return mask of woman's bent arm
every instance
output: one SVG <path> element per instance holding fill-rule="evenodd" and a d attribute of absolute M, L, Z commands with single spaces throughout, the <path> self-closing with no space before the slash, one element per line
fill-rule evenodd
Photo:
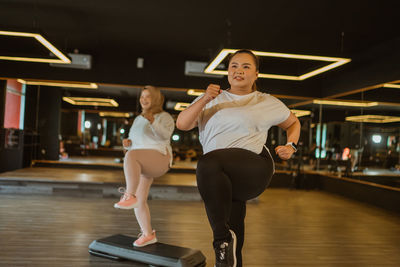
<path fill-rule="evenodd" d="M 200 99 L 189 107 L 181 112 L 178 116 L 176 123 L 177 128 L 185 131 L 190 130 L 197 126 L 197 121 L 200 114 L 207 102 L 203 96 L 201 99 Z"/>
<path fill-rule="evenodd" d="M 197 126 L 197 121 L 201 112 L 206 104 L 218 96 L 221 92 L 220 86 L 216 84 L 210 84 L 207 88 L 205 94 L 201 98 L 179 114 L 177 120 L 176 125 L 178 129 L 187 131 L 192 129 Z"/>

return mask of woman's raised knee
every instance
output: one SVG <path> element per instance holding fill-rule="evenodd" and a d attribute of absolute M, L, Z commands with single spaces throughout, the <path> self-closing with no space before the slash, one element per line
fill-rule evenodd
<path fill-rule="evenodd" d="M 213 184 L 216 176 L 217 175 L 221 172 L 221 167 L 220 163 L 214 155 L 210 154 L 204 154 L 199 160 L 197 164 L 196 173 L 197 183 L 199 187 L 201 187 L 206 184 Z"/>
<path fill-rule="evenodd" d="M 207 172 L 215 172 L 220 170 L 220 164 L 217 159 L 214 155 L 206 154 L 199 159 L 199 160 L 197 164 L 197 173 L 201 175 L 202 173 Z"/>
<path fill-rule="evenodd" d="M 136 160 L 138 158 L 138 154 L 137 151 L 133 150 L 128 150 L 130 151 L 126 152 L 124 159 L 125 162 L 130 162 L 128 161 Z"/>

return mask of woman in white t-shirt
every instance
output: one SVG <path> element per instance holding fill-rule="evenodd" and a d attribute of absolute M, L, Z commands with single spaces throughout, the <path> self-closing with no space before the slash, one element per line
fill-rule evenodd
<path fill-rule="evenodd" d="M 287 134 L 287 144 L 274 148 L 277 155 L 284 160 L 289 159 L 296 150 L 296 146 L 300 133 L 300 122 L 280 100 L 268 94 L 257 91 L 255 83 L 258 75 L 259 59 L 249 50 L 239 50 L 230 57 L 228 69 L 228 80 L 231 88 L 222 91 L 219 85 L 210 84 L 205 93 L 194 100 L 190 106 L 179 114 L 176 125 L 180 130 L 190 130 L 198 125 L 199 131 L 199 138 L 203 148 L 204 154 L 199 160 L 196 173 L 199 191 L 204 201 L 207 214 L 213 232 L 214 240 L 213 244 L 216 256 L 216 266 L 242 266 L 241 250 L 244 242 L 244 222 L 246 210 L 246 201 L 256 197 L 262 193 L 269 184 L 274 171 L 274 163 L 270 153 L 265 145 L 269 128 L 276 125 L 285 130 Z"/>
<path fill-rule="evenodd" d="M 141 233 L 138 239 L 134 242 L 134 246 L 141 247 L 158 242 L 155 232 L 152 228 L 149 208 L 147 203 L 148 193 L 154 178 L 159 177 L 166 173 L 169 169 L 172 159 L 172 150 L 170 144 L 170 139 L 174 129 L 174 121 L 170 114 L 162 110 L 164 98 L 159 89 L 151 86 L 147 86 L 141 91 L 140 102 L 142 109 L 142 113 L 136 117 L 129 131 L 129 138 L 123 140 L 123 146 L 127 150 L 124 160 L 124 171 L 126 183 L 126 189 L 120 187 L 120 192 L 123 194 L 119 202 L 114 204 L 114 208 L 127 209 L 134 209 L 137 220 L 141 228 Z"/>

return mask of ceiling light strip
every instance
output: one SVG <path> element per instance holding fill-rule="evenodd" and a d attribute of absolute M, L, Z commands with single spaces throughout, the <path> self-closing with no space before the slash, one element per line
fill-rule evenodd
<path fill-rule="evenodd" d="M 379 123 L 383 123 L 400 122 L 400 117 L 392 116 L 372 115 L 359 115 L 357 116 L 350 116 L 345 118 L 346 121 L 360 122 Z"/>
<path fill-rule="evenodd" d="M 191 89 L 190 88 L 187 92 L 188 95 L 195 96 L 199 96 L 204 94 L 205 92 L 205 90 Z"/>
<path fill-rule="evenodd" d="M 99 115 L 102 117 L 123 117 L 128 118 L 132 115 L 130 113 L 122 112 L 99 112 Z"/>
<path fill-rule="evenodd" d="M 78 101 L 94 101 L 99 102 L 110 103 L 112 99 L 104 98 L 100 98 L 84 97 L 69 97 L 72 99 Z"/>
<path fill-rule="evenodd" d="M 41 81 L 31 80 L 17 79 L 17 81 L 23 84 L 32 85 L 54 86 L 63 87 L 79 88 L 96 89 L 98 88 L 98 85 L 95 83 L 85 83 L 71 82 L 67 82 L 47 81 Z"/>
<path fill-rule="evenodd" d="M 79 97 L 78 97 L 63 97 L 63 100 L 73 105 L 88 106 L 99 106 L 114 107 L 118 107 L 119 105 L 114 99 L 102 98 Z"/>
<path fill-rule="evenodd" d="M 0 56 L 0 59 L 3 60 L 19 61 L 28 62 L 46 63 L 68 63 L 66 62 L 62 62 L 58 59 L 53 59 L 35 58 L 17 57 L 4 56 Z"/>
<path fill-rule="evenodd" d="M 332 100 L 328 100 L 316 99 L 312 101 L 314 102 L 312 103 L 316 104 L 329 105 L 346 106 L 365 107 L 370 107 L 379 105 L 379 103 L 377 102 L 371 102 L 353 101 L 346 101 Z"/>
<path fill-rule="evenodd" d="M 181 111 L 185 110 L 190 104 L 190 103 L 179 102 L 175 104 L 174 110 Z"/>
<path fill-rule="evenodd" d="M 233 53 L 238 50 L 234 49 L 222 49 L 215 59 L 214 59 L 204 71 L 206 73 L 213 73 L 218 74 L 214 72 L 213 72 L 216 67 L 221 63 L 228 54 Z"/>
<path fill-rule="evenodd" d="M 307 55 L 295 54 L 281 53 L 269 52 L 255 51 L 251 51 L 256 55 L 260 56 L 273 57 L 283 58 L 298 59 L 308 60 L 321 61 L 327 61 L 329 62 L 341 60 L 347 60 L 349 59 L 341 58 L 329 57 L 319 56 Z"/>
<path fill-rule="evenodd" d="M 295 76 L 263 73 L 259 73 L 258 77 L 261 78 L 277 79 L 290 80 L 304 80 L 311 77 L 327 71 L 338 67 L 351 61 L 351 59 L 343 58 L 328 57 L 307 55 L 294 54 L 280 53 L 268 52 L 256 51 L 252 51 L 255 55 L 260 56 L 270 57 L 287 58 L 294 59 L 311 60 L 320 61 L 333 62 L 333 63 L 310 72 L 299 76 Z M 204 73 L 220 75 L 228 75 L 228 72 L 225 70 L 215 70 L 220 63 L 231 53 L 235 53 L 238 49 L 222 49 L 215 59 L 205 68 Z"/>
<path fill-rule="evenodd" d="M 391 88 L 399 88 L 400 90 L 400 84 L 397 84 L 388 83 L 384 84 L 384 87 Z"/>
<path fill-rule="evenodd" d="M 328 72 L 327 71 L 340 66 L 349 62 L 351 61 L 349 60 L 340 60 L 342 61 L 335 62 L 324 67 L 322 67 L 320 68 L 305 74 L 299 76 L 299 80 L 304 80 L 313 76 L 315 76 L 324 72 Z"/>
<path fill-rule="evenodd" d="M 19 37 L 27 37 L 34 38 L 44 46 L 56 56 L 59 58 L 57 59 L 36 58 L 24 57 L 23 57 L 0 56 L 0 59 L 5 60 L 21 61 L 28 62 L 51 63 L 71 64 L 71 60 L 67 57 L 48 41 L 41 35 L 40 34 L 32 33 L 19 32 L 5 31 L 0 31 L 0 35 Z"/>
<path fill-rule="evenodd" d="M 73 105 L 76 105 L 76 101 L 75 101 L 72 99 L 68 97 L 63 97 L 62 99 L 66 102 L 67 102 Z"/>
<path fill-rule="evenodd" d="M 37 40 L 41 43 L 47 48 L 55 55 L 63 61 L 60 63 L 69 64 L 71 63 L 71 60 L 68 58 L 55 47 L 42 36 L 39 34 L 35 34 L 34 37 Z"/>
<path fill-rule="evenodd" d="M 300 80 L 300 78 L 296 76 L 285 75 L 269 74 L 265 74 L 261 73 L 257 76 L 260 78 L 278 79 L 289 80 Z"/>
<path fill-rule="evenodd" d="M 297 117 L 299 117 L 311 115 L 311 111 L 305 110 L 290 109 L 291 112 Z"/>

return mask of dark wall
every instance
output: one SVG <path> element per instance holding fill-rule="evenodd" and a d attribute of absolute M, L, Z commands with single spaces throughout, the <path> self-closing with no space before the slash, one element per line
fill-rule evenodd
<path fill-rule="evenodd" d="M 40 92 L 39 87 L 37 86 L 28 86 L 26 87 L 25 100 L 25 112 L 24 129 L 28 131 L 32 131 L 36 132 L 37 130 L 37 126 L 38 108 L 39 108 L 38 104 L 38 99 Z"/>
<path fill-rule="evenodd" d="M 323 81 L 323 85 L 322 97 L 328 97 L 333 95 L 345 93 L 345 92 L 387 82 L 398 80 L 400 76 L 400 70 L 398 67 L 398 63 L 400 59 L 400 38 L 396 38 L 394 39 L 373 47 L 365 51 L 360 52 L 353 60 L 353 61 L 336 72 L 335 74 L 328 77 Z"/>
<path fill-rule="evenodd" d="M 24 148 L 23 163 L 23 167 L 30 167 L 32 160 L 37 158 L 38 150 L 38 129 L 37 129 L 39 104 L 38 99 L 40 91 L 38 86 L 27 86 L 25 94 L 25 107 L 24 130 Z"/>
<path fill-rule="evenodd" d="M 38 122 L 37 121 L 39 140 L 39 146 L 38 159 L 59 160 L 59 139 L 60 127 L 61 105 L 61 92 L 59 88 L 47 87 L 43 86 L 38 89 L 39 91 L 39 99 Z"/>
<path fill-rule="evenodd" d="M 60 134 L 64 137 L 69 136 L 76 136 L 78 131 L 77 122 L 78 124 L 78 111 L 70 111 L 66 110 L 66 111 L 61 112 L 61 113 Z"/>

